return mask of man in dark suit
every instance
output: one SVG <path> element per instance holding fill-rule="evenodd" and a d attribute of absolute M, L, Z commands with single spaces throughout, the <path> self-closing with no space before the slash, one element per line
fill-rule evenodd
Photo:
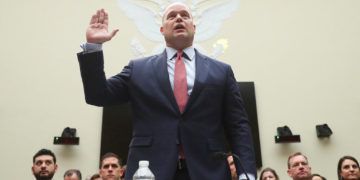
<path fill-rule="evenodd" d="M 311 172 L 311 168 L 309 164 L 307 156 L 306 156 L 300 152 L 295 152 L 297 153 L 291 154 L 288 158 L 288 163 L 287 161 L 288 168 L 287 172 L 290 177 L 294 180 L 311 180 L 312 178 Z"/>
<path fill-rule="evenodd" d="M 137 164 L 139 160 L 149 160 L 151 169 L 157 180 L 185 179 L 200 180 L 219 180 L 230 179 L 230 170 L 225 156 L 221 157 L 223 152 L 227 152 L 226 145 L 226 139 L 229 143 L 232 153 L 240 157 L 245 170 L 251 179 L 255 179 L 256 173 L 255 159 L 250 128 L 239 89 L 230 66 L 199 53 L 192 45 L 196 28 L 189 7 L 182 3 L 172 3 L 165 9 L 160 30 L 166 41 L 166 48 L 163 53 L 131 61 L 120 73 L 106 80 L 103 68 L 103 53 L 100 45 L 114 37 L 118 30 L 108 31 L 108 14 L 102 9 L 92 16 L 91 21 L 86 33 L 87 43 L 81 46 L 85 50 L 78 55 L 86 99 L 87 103 L 98 106 L 104 106 L 130 102 L 133 110 L 133 131 L 129 151 L 126 175 L 126 179 L 130 179 L 138 167 Z M 240 166 L 239 160 L 234 160 L 241 179 L 245 179 L 245 172 Z"/>

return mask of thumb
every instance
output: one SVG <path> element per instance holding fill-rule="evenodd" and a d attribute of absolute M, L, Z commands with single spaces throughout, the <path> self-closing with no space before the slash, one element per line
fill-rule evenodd
<path fill-rule="evenodd" d="M 112 31 L 110 35 L 110 39 L 112 39 L 116 34 L 119 30 L 120 29 L 116 29 Z"/>

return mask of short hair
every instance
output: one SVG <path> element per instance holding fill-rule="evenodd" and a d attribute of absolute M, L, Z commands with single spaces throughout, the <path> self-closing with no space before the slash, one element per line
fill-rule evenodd
<path fill-rule="evenodd" d="M 54 162 L 56 165 L 56 157 L 54 153 L 50 150 L 46 149 L 40 149 L 33 157 L 33 163 L 35 163 L 35 159 L 39 156 L 46 155 L 52 156 Z"/>
<path fill-rule="evenodd" d="M 280 180 L 279 179 L 278 175 L 275 170 L 269 167 L 268 167 L 264 169 L 263 169 L 260 174 L 260 179 L 258 180 L 261 180 L 262 177 L 265 172 L 270 172 L 275 176 L 276 180 Z"/>
<path fill-rule="evenodd" d="M 311 175 L 313 176 L 310 177 L 315 177 L 315 176 L 319 177 L 323 180 L 325 180 L 327 179 L 319 174 L 315 174 L 317 173 Z"/>
<path fill-rule="evenodd" d="M 287 166 L 288 164 L 288 169 L 290 169 L 290 159 L 296 156 L 303 156 L 306 160 L 308 163 L 308 158 L 303 154 L 301 152 L 297 152 L 293 154 L 288 157 Z"/>
<path fill-rule="evenodd" d="M 72 176 L 73 174 L 77 174 L 76 175 L 79 179 L 80 180 L 82 179 L 82 176 L 80 170 L 76 169 L 71 169 L 67 170 L 64 174 L 64 178 L 67 176 Z"/>
<path fill-rule="evenodd" d="M 359 168 L 359 164 L 357 160 L 352 156 L 347 155 L 342 157 L 341 157 L 338 162 L 337 171 L 338 178 L 339 180 L 343 179 L 341 177 L 341 168 L 343 161 L 345 161 L 347 159 L 354 161 L 357 165 Z"/>
<path fill-rule="evenodd" d="M 100 178 L 100 176 L 97 172 L 96 174 L 92 175 L 90 179 L 91 180 L 95 180 L 96 178 Z"/>
<path fill-rule="evenodd" d="M 101 157 L 99 169 L 100 168 L 102 167 L 103 160 L 111 157 L 116 158 L 118 161 L 121 168 L 122 164 L 122 159 L 116 154 L 111 152 L 107 152 L 109 153 L 106 153 Z"/>
<path fill-rule="evenodd" d="M 188 11 L 191 18 L 192 20 L 193 18 L 193 16 L 190 8 L 186 3 L 180 2 L 175 2 L 171 3 L 165 7 L 164 11 L 162 13 L 161 11 L 162 21 L 163 23 L 165 18 L 166 18 L 165 16 L 168 12 L 168 8 L 173 5 L 176 4 L 180 4 L 184 6 Z"/>

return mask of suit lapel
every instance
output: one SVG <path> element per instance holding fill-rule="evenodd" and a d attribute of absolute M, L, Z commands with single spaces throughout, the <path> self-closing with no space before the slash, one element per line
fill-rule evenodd
<path fill-rule="evenodd" d="M 185 111 L 186 112 L 191 106 L 195 101 L 198 96 L 204 87 L 204 82 L 206 81 L 209 70 L 209 66 L 208 62 L 207 57 L 201 54 L 195 49 L 195 55 L 196 60 L 195 64 L 196 72 L 194 86 L 191 94 L 188 101 Z"/>
<path fill-rule="evenodd" d="M 155 61 L 153 62 L 153 66 L 154 74 L 156 74 L 156 78 L 158 81 L 161 87 L 160 87 L 163 92 L 169 100 L 171 103 L 174 109 L 175 109 L 180 113 L 173 91 L 170 84 L 169 76 L 167 68 L 167 58 L 166 51 L 163 52 L 163 53 L 159 55 Z M 189 109 L 201 92 L 204 87 L 204 82 L 206 81 L 209 70 L 209 66 L 208 62 L 207 57 L 201 54 L 196 50 L 195 49 L 196 63 L 195 61 L 196 71 L 195 80 L 192 92 L 187 103 L 184 113 L 185 112 Z"/>
<path fill-rule="evenodd" d="M 171 103 L 174 109 L 178 109 L 176 110 L 179 111 L 178 104 L 177 106 L 176 100 L 174 96 L 173 91 L 170 84 L 169 75 L 167 67 L 167 58 L 166 51 L 163 51 L 163 53 L 161 53 L 153 63 L 153 66 L 154 74 L 156 74 L 156 79 L 158 80 L 161 87 L 160 88 L 163 92 L 167 98 Z"/>

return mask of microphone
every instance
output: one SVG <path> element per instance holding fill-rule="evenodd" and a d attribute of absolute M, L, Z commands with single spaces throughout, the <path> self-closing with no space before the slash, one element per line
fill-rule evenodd
<path fill-rule="evenodd" d="M 227 159 L 228 155 L 227 153 L 223 152 L 214 152 L 213 154 L 214 158 L 221 159 Z M 240 156 L 238 156 L 235 154 L 230 154 L 238 160 L 240 167 L 241 171 L 242 170 L 246 177 L 246 180 L 250 180 L 250 179 L 247 174 L 243 166 L 239 157 Z"/>

